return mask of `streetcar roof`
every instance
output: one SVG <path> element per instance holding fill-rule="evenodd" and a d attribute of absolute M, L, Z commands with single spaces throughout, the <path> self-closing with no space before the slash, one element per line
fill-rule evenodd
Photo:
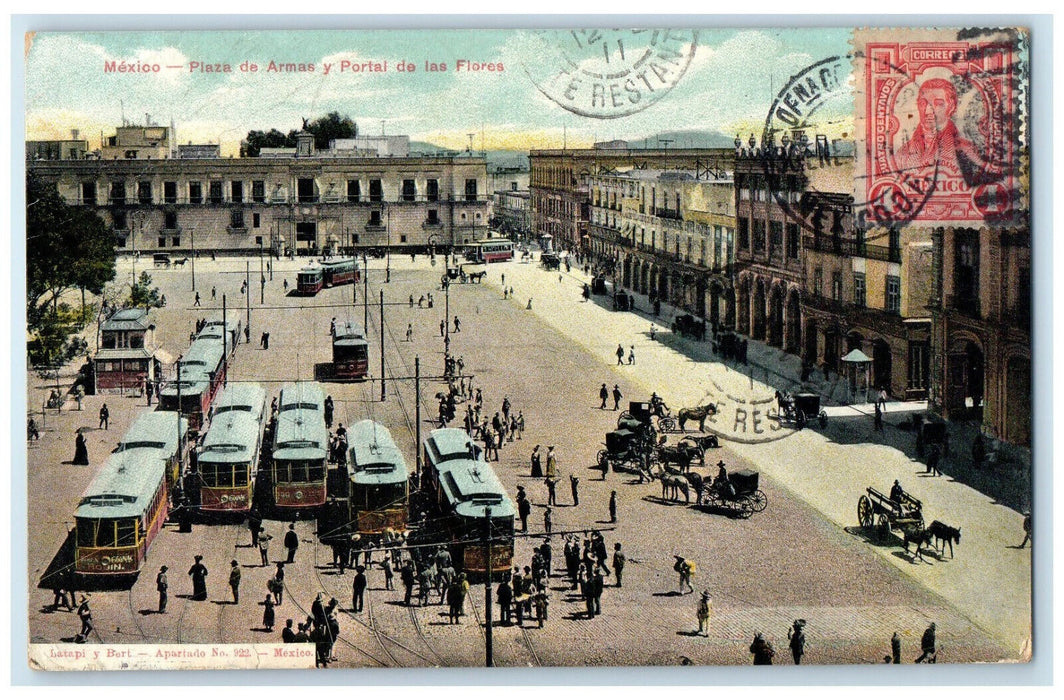
<path fill-rule="evenodd" d="M 361 325 L 353 322 L 338 322 L 335 327 L 333 334 L 334 342 L 347 341 L 355 339 L 360 339 L 365 340 L 365 331 Z"/>
<path fill-rule="evenodd" d="M 75 514 L 79 518 L 107 519 L 137 517 L 143 513 L 159 488 L 165 474 L 166 466 L 158 451 L 140 448 L 113 454 L 108 460 L 83 494 Z"/>
<path fill-rule="evenodd" d="M 446 494 L 447 499 L 458 514 L 467 517 L 482 517 L 484 507 L 492 507 L 492 517 L 514 516 L 515 512 L 514 506 L 501 482 L 490 465 L 478 460 L 463 459 L 448 462 L 445 467 L 440 469 L 440 482 Z"/>
<path fill-rule="evenodd" d="M 393 440 L 387 428 L 369 419 L 355 422 L 348 430 L 349 451 L 348 474 L 352 482 L 360 484 L 381 484 L 405 482 L 408 477 L 405 459 Z"/>
<path fill-rule="evenodd" d="M 317 410 L 322 410 L 324 401 L 324 393 L 319 385 L 313 382 L 298 382 L 284 386 L 280 394 L 279 403 L 279 412 L 295 409 L 306 409 L 314 406 Z"/>
<path fill-rule="evenodd" d="M 182 435 L 187 431 L 188 425 L 187 419 L 179 417 L 179 413 L 175 411 L 154 411 L 142 413 L 134 422 L 119 443 L 116 452 L 139 448 L 151 448 L 161 450 L 163 454 L 167 458 L 176 454 L 178 450 L 178 430 Z"/>
<path fill-rule="evenodd" d="M 325 456 L 328 438 L 328 433 L 321 410 L 292 409 L 278 414 L 274 438 L 273 455 L 275 459 L 319 459 Z"/>
<path fill-rule="evenodd" d="M 321 263 L 320 264 L 322 268 L 340 268 L 349 266 L 355 269 L 359 269 L 359 262 L 352 258 L 344 258 L 346 259 L 328 260 Z"/>
<path fill-rule="evenodd" d="M 298 271 L 298 275 L 314 275 L 316 276 L 321 274 L 323 268 L 316 266 L 310 267 L 305 267 Z"/>
<path fill-rule="evenodd" d="M 177 381 L 171 381 L 166 383 L 163 387 L 160 393 L 165 396 L 175 396 L 178 392 L 178 385 L 180 385 L 181 394 L 190 396 L 201 393 L 206 390 L 210 383 L 209 376 L 202 370 L 193 368 L 189 368 L 189 372 L 181 371 L 181 378 Z"/>
<path fill-rule="evenodd" d="M 431 431 L 429 438 L 424 443 L 434 464 L 438 465 L 452 459 L 469 459 L 469 445 L 472 441 L 466 431 L 456 428 L 443 428 Z"/>
<path fill-rule="evenodd" d="M 215 415 L 203 442 L 198 458 L 200 462 L 217 462 L 222 463 L 245 462 L 251 459 L 261 434 L 261 424 L 256 418 L 249 414 L 236 411 L 228 411 L 220 418 Z"/>
<path fill-rule="evenodd" d="M 256 421 L 260 420 L 265 410 L 266 393 L 262 386 L 256 383 L 242 383 L 230 383 L 222 392 L 214 405 L 214 415 L 216 419 L 220 414 L 232 411 L 246 413 L 254 417 Z"/>
<path fill-rule="evenodd" d="M 197 338 L 181 360 L 182 365 L 198 366 L 203 367 L 209 371 L 213 371 L 218 367 L 223 355 L 223 344 L 220 339 L 210 338 Z"/>

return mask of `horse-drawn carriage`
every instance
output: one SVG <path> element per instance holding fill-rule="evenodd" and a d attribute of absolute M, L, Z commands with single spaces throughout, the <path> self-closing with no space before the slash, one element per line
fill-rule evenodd
<path fill-rule="evenodd" d="M 616 294 L 613 301 L 613 310 L 628 311 L 635 309 L 633 295 L 624 290 L 619 290 Z"/>
<path fill-rule="evenodd" d="M 644 436 L 635 431 L 623 428 L 605 434 L 605 449 L 599 451 L 597 455 L 597 463 L 600 469 L 605 473 L 607 469 L 614 471 L 622 470 L 639 473 L 646 467 L 645 463 L 649 457 Z"/>
<path fill-rule="evenodd" d="M 827 414 L 821 407 L 821 400 L 819 395 L 810 393 L 785 394 L 776 392 L 780 420 L 794 425 L 799 429 L 804 428 L 809 420 L 818 419 L 821 428 L 826 427 L 827 419 Z"/>
<path fill-rule="evenodd" d="M 763 511 L 767 506 L 767 496 L 759 488 L 759 473 L 751 470 L 739 470 L 728 475 L 723 479 L 716 479 L 711 483 L 707 480 L 699 496 L 698 503 L 701 505 L 730 511 L 742 518 L 749 518 L 753 513 Z"/>
<path fill-rule="evenodd" d="M 545 252 L 540 255 L 540 262 L 543 268 L 548 271 L 559 270 L 561 263 L 561 259 L 557 254 Z"/>
<path fill-rule="evenodd" d="M 645 425 L 649 425 L 659 432 L 676 432 L 678 428 L 676 419 L 671 416 L 669 408 L 665 405 L 664 401 L 654 394 L 650 401 L 640 402 L 635 401 L 629 402 L 629 407 L 627 411 L 622 412 L 618 422 L 620 428 L 621 421 L 633 420 Z M 657 419 L 655 427 L 655 418 Z"/>
<path fill-rule="evenodd" d="M 896 486 L 889 497 L 873 487 L 868 487 L 865 494 L 859 498 L 857 508 L 859 524 L 868 531 L 873 532 L 879 540 L 886 539 L 893 529 L 910 530 L 922 530 L 924 525 L 921 501 Z"/>
<path fill-rule="evenodd" d="M 672 324 L 671 328 L 673 332 L 698 340 L 704 340 L 705 336 L 706 325 L 705 321 L 698 319 L 690 314 L 681 314 L 676 316 Z"/>

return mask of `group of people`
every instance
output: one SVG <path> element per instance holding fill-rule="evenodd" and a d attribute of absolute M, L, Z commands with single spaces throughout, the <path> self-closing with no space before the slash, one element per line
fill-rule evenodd
<path fill-rule="evenodd" d="M 486 461 L 499 461 L 499 449 L 505 445 L 521 439 L 525 428 L 525 420 L 522 411 L 514 412 L 509 398 L 504 396 L 500 411 L 496 411 L 489 422 L 487 414 L 483 409 L 483 393 L 479 387 L 476 391 L 474 400 L 467 405 L 464 421 L 466 430 L 472 438 L 479 438 L 484 444 L 484 457 Z"/>

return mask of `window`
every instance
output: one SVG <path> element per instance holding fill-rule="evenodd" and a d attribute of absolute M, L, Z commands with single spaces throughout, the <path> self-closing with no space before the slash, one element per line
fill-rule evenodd
<path fill-rule="evenodd" d="M 838 271 L 832 272 L 832 299 L 835 301 L 842 301 L 842 280 L 841 275 Z"/>
<path fill-rule="evenodd" d="M 765 248 L 765 225 L 763 221 L 759 220 L 755 220 L 753 223 L 753 248 L 755 252 L 763 252 Z"/>
<path fill-rule="evenodd" d="M 412 179 L 404 179 L 402 183 L 402 190 L 401 199 L 405 202 L 414 202 L 416 198 L 416 190 L 415 181 Z"/>
<path fill-rule="evenodd" d="M 180 236 L 173 236 L 171 239 L 172 246 L 177 247 L 181 246 L 181 241 Z"/>
<path fill-rule="evenodd" d="M 818 267 L 814 269 L 813 284 L 813 291 L 815 296 L 819 297 L 823 296 L 823 269 Z"/>
<path fill-rule="evenodd" d="M 853 275 L 853 286 L 854 290 L 853 295 L 853 303 L 859 307 L 866 307 L 866 282 L 865 273 L 854 273 Z"/>
<path fill-rule="evenodd" d="M 243 194 L 243 182 L 241 181 L 235 180 L 231 182 L 231 199 L 233 203 L 243 203 L 244 199 Z"/>
<path fill-rule="evenodd" d="M 152 204 L 152 183 L 149 181 L 138 182 L 138 202 L 141 204 Z"/>
<path fill-rule="evenodd" d="M 439 186 L 438 179 L 428 179 L 426 186 L 426 194 L 428 202 L 434 202 L 439 201 Z"/>
<path fill-rule="evenodd" d="M 128 230 L 127 216 L 125 211 L 118 211 L 113 214 L 114 230 Z"/>
<path fill-rule="evenodd" d="M 302 203 L 311 203 L 316 201 L 314 182 L 313 178 L 299 178 L 297 181 L 297 193 L 298 201 Z"/>
<path fill-rule="evenodd" d="M 357 244 L 360 242 L 359 235 L 360 234 L 352 234 L 352 242 L 353 244 Z"/>
<path fill-rule="evenodd" d="M 84 182 L 81 184 L 82 198 L 82 203 L 88 205 L 95 205 L 96 203 L 97 192 L 96 183 L 92 182 Z"/>
<path fill-rule="evenodd" d="M 407 241 L 407 236 L 405 235 L 401 235 L 400 238 L 400 243 L 406 243 Z"/>
<path fill-rule="evenodd" d="M 465 184 L 465 201 L 470 202 L 475 202 L 477 199 L 477 179 L 466 179 Z"/>
<path fill-rule="evenodd" d="M 357 203 L 360 199 L 361 193 L 359 180 L 347 180 L 347 201 Z"/>
<path fill-rule="evenodd" d="M 371 202 L 381 202 L 383 198 L 382 180 L 378 179 L 370 179 L 370 188 L 369 197 Z"/>
<path fill-rule="evenodd" d="M 799 227 L 797 223 L 787 223 L 786 256 L 791 259 L 797 259 L 799 256 Z"/>
<path fill-rule="evenodd" d="M 770 254 L 775 254 L 775 251 L 781 250 L 783 245 L 783 226 L 782 222 L 776 221 L 769 222 L 770 242 Z"/>
<path fill-rule="evenodd" d="M 908 388 L 915 390 L 927 389 L 929 376 L 930 362 L 930 341 L 909 341 L 908 348 Z"/>
<path fill-rule="evenodd" d="M 901 290 L 901 277 L 888 275 L 886 278 L 886 296 L 885 303 L 886 311 L 896 313 L 900 312 Z"/>
<path fill-rule="evenodd" d="M 244 212 L 241 210 L 234 210 L 230 212 L 230 227 L 234 229 L 244 229 Z"/>
<path fill-rule="evenodd" d="M 110 196 L 111 204 L 124 204 L 126 196 L 126 188 L 124 182 L 112 182 L 111 185 Z"/>
<path fill-rule="evenodd" d="M 136 159 L 138 154 L 138 150 L 125 150 L 125 159 Z"/>
<path fill-rule="evenodd" d="M 163 236 L 159 236 L 157 242 L 158 248 L 162 248 L 166 246 L 166 238 Z"/>
<path fill-rule="evenodd" d="M 164 202 L 168 204 L 174 204 L 178 202 L 177 185 L 177 181 L 168 181 L 164 183 Z"/>
<path fill-rule="evenodd" d="M 263 238 L 260 234 L 259 236 L 255 236 L 255 243 L 258 247 L 263 245 Z"/>
<path fill-rule="evenodd" d="M 252 213 L 253 223 L 253 228 L 260 228 L 260 213 Z"/>
<path fill-rule="evenodd" d="M 894 262 L 901 262 L 900 247 L 900 232 L 896 229 L 890 229 L 889 234 L 888 243 L 890 260 Z"/>
<path fill-rule="evenodd" d="M 741 218 L 737 220 L 738 226 L 738 248 L 745 250 L 749 250 L 750 246 L 749 223 L 749 219 L 745 218 Z"/>
<path fill-rule="evenodd" d="M 177 213 L 173 211 L 164 212 L 164 223 L 163 228 L 169 230 L 173 230 L 177 229 Z"/>
<path fill-rule="evenodd" d="M 427 221 L 426 223 L 430 225 L 436 225 L 440 223 L 438 216 L 438 209 L 429 209 L 428 212 Z"/>
<path fill-rule="evenodd" d="M 955 243 L 954 280 L 955 293 L 958 303 L 962 304 L 977 299 L 979 284 L 979 241 L 975 232 L 965 232 L 956 234 Z"/>
<path fill-rule="evenodd" d="M 381 212 L 378 210 L 374 210 L 370 212 L 369 226 L 381 226 Z"/>
<path fill-rule="evenodd" d="M 199 204 L 203 203 L 202 186 L 201 182 L 188 182 L 189 192 L 189 202 L 192 204 Z"/>
<path fill-rule="evenodd" d="M 212 204 L 219 204 L 223 203 L 223 193 L 222 182 L 218 181 L 211 181 L 209 184 L 209 202 Z"/>
<path fill-rule="evenodd" d="M 262 203 L 266 201 L 264 180 L 254 180 L 252 183 L 252 198 L 253 202 Z"/>

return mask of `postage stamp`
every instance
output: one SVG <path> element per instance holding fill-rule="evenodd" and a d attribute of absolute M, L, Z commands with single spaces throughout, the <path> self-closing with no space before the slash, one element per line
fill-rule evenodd
<path fill-rule="evenodd" d="M 1025 81 L 1022 30 L 1001 30 L 968 32 L 953 30 L 855 31 L 855 55 L 858 176 L 855 200 L 867 203 L 866 220 L 885 224 L 910 220 L 956 224 L 1013 221 L 1023 206 L 1017 178 L 1017 157 L 1021 144 Z"/>

